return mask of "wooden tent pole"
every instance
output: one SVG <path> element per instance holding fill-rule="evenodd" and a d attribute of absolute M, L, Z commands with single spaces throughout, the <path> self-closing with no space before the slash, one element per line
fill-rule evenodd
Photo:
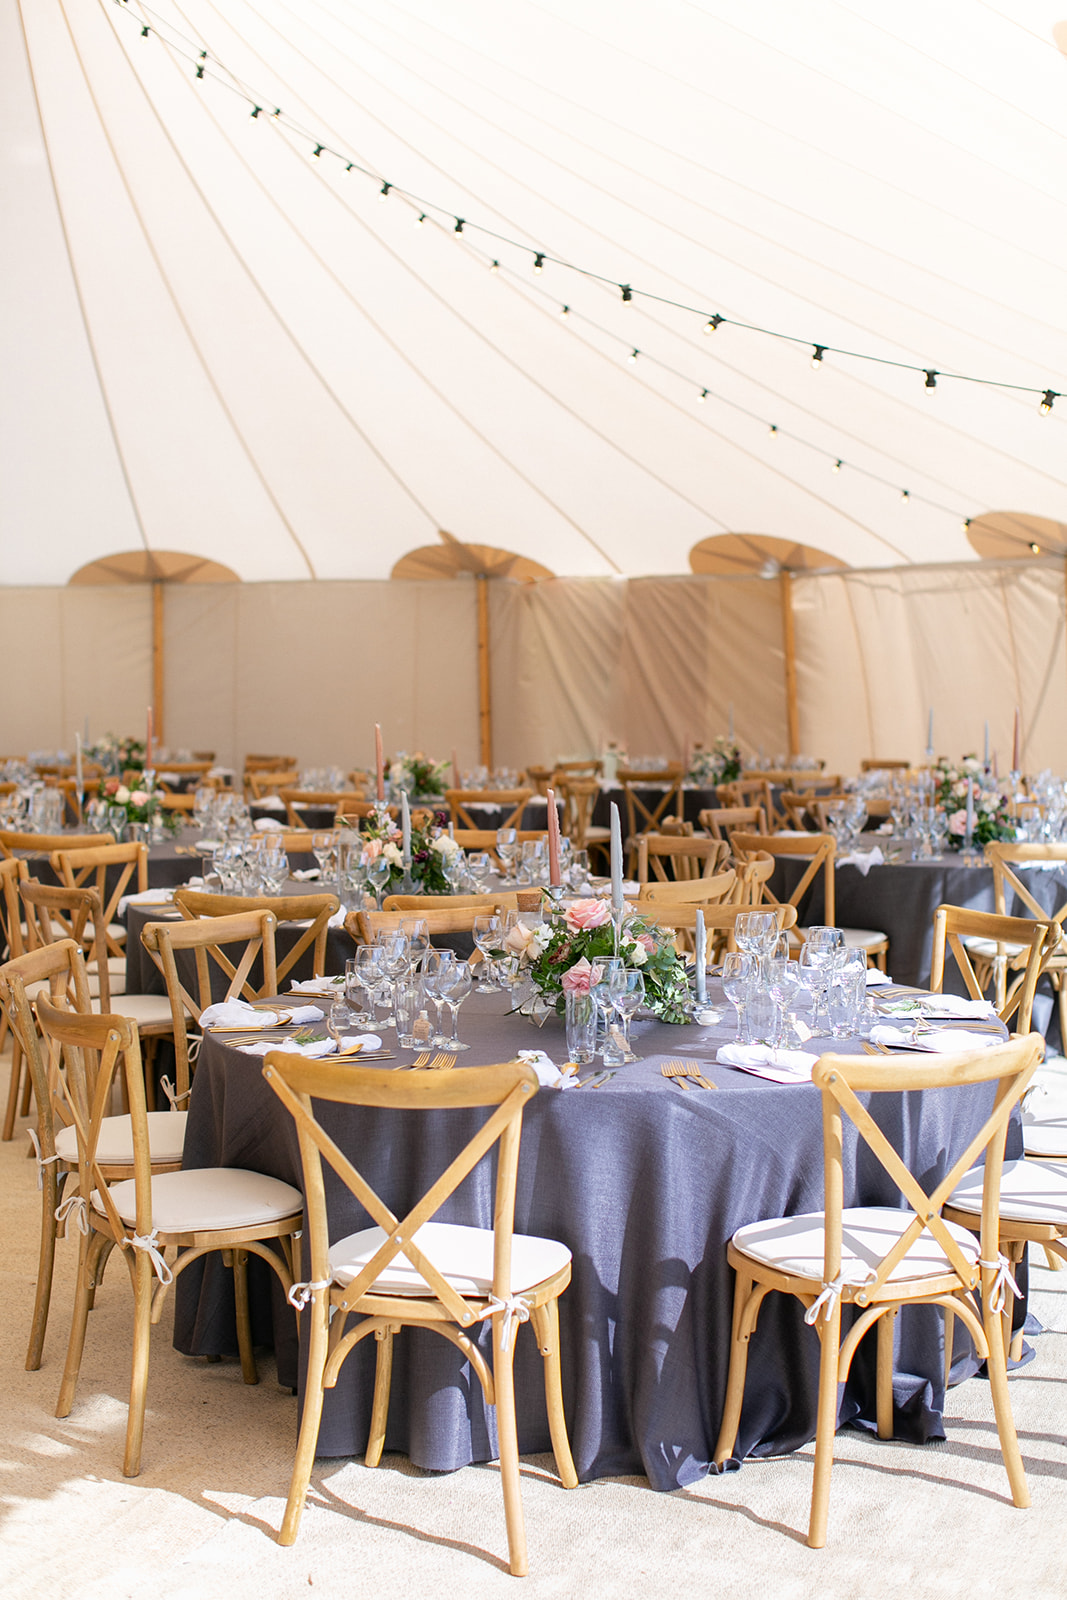
<path fill-rule="evenodd" d="M 163 743 L 164 715 L 164 588 L 162 580 L 152 580 L 152 699 L 155 741 Z"/>
<path fill-rule="evenodd" d="M 799 753 L 799 738 L 795 638 L 792 598 L 792 573 L 784 567 L 780 573 L 780 582 L 784 655 L 784 670 L 787 728 L 789 752 L 791 758 Z"/>
<path fill-rule="evenodd" d="M 477 637 L 479 693 L 480 763 L 492 771 L 492 733 L 489 624 L 489 602 L 488 577 L 484 574 L 478 574 L 475 579 L 477 590 Z"/>

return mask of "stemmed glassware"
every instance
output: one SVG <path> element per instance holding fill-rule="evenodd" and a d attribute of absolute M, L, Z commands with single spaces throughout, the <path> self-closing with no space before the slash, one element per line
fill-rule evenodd
<path fill-rule="evenodd" d="M 844 960 L 844 937 L 839 929 L 822 926 L 814 926 L 808 929 L 807 937 L 801 949 L 799 963 L 803 985 L 811 992 L 813 1003 L 813 1033 L 824 1035 L 831 1030 L 826 1001 L 827 992 L 835 970 Z"/>
<path fill-rule="evenodd" d="M 628 1062 L 638 1059 L 632 1049 L 630 1038 L 631 1019 L 645 1001 L 645 986 L 643 972 L 621 966 L 612 972 L 609 978 L 609 990 L 614 1008 L 620 1019 L 624 1059 Z"/>
<path fill-rule="evenodd" d="M 787 1018 L 789 1008 L 802 988 L 801 974 L 799 964 L 790 958 L 788 943 L 784 936 L 766 961 L 765 972 L 769 992 L 777 1008 L 777 1025 L 774 1043 L 776 1048 L 781 1048 L 790 1042 Z"/>
<path fill-rule="evenodd" d="M 495 979 L 493 963 L 501 951 L 504 936 L 503 919 L 498 913 L 477 913 L 473 918 L 472 932 L 475 945 L 482 955 L 484 964 L 480 987 L 483 992 L 499 992 L 500 986 Z"/>
<path fill-rule="evenodd" d="M 460 1006 L 472 991 L 472 978 L 467 961 L 455 961 L 438 974 L 436 991 L 449 1009 L 452 1027 L 451 1035 L 441 1041 L 441 1047 L 451 1052 L 466 1050 L 471 1047 L 458 1038 L 458 1014 Z"/>
<path fill-rule="evenodd" d="M 740 913 L 735 920 L 734 937 L 740 951 L 751 955 L 755 960 L 757 977 L 761 971 L 763 959 L 774 950 L 779 934 L 777 915 L 773 910 L 755 910 Z"/>
<path fill-rule="evenodd" d="M 502 827 L 496 831 L 496 853 L 504 868 L 504 883 L 511 883 L 514 878 L 514 868 L 519 849 L 516 829 L 512 827 Z"/>
<path fill-rule="evenodd" d="M 360 946 L 355 957 L 347 960 L 345 966 L 345 995 L 352 1013 L 352 1021 L 355 1026 L 366 1027 L 372 1020 L 369 1005 L 369 994 L 360 965 L 359 957 L 363 950 L 373 950 L 374 946 Z"/>
<path fill-rule="evenodd" d="M 327 1031 L 335 1043 L 338 1053 L 344 1050 L 344 1039 L 356 1023 L 356 1016 L 351 1009 L 345 996 L 335 996 L 326 1018 Z"/>
<path fill-rule="evenodd" d="M 758 978 L 758 963 L 755 955 L 742 951 L 726 952 L 723 961 L 721 983 L 726 998 L 734 1005 L 737 1015 L 737 1027 L 734 1042 L 746 1042 L 745 1008 L 755 991 Z"/>
<path fill-rule="evenodd" d="M 613 979 L 618 983 L 616 975 L 624 970 L 624 964 L 621 958 L 613 957 L 596 962 L 596 966 L 600 968 L 597 981 L 591 984 L 590 991 L 604 1025 L 604 1037 L 602 1053 L 605 1064 L 621 1065 L 625 1058 L 621 1043 L 623 1035 L 613 1020 L 616 1014 L 612 983 Z"/>
<path fill-rule="evenodd" d="M 467 870 L 475 886 L 475 892 L 481 893 L 486 892 L 493 870 L 492 860 L 488 852 L 482 851 L 470 852 L 467 861 Z"/>
<path fill-rule="evenodd" d="M 455 965 L 457 960 L 454 950 L 431 948 L 423 957 L 423 987 L 425 995 L 434 1003 L 437 1022 L 437 1029 L 430 1042 L 438 1048 L 447 1042 L 448 1036 L 443 1033 L 443 1010 L 444 1004 L 443 987 L 447 987 L 449 970 Z"/>
<path fill-rule="evenodd" d="M 368 883 L 375 898 L 376 909 L 381 910 L 383 892 L 389 881 L 392 869 L 390 863 L 383 854 L 379 854 L 366 864 L 366 875 Z"/>
<path fill-rule="evenodd" d="M 313 832 L 311 836 L 311 848 L 320 869 L 320 880 L 324 885 L 337 876 L 337 835 L 330 832 Z"/>

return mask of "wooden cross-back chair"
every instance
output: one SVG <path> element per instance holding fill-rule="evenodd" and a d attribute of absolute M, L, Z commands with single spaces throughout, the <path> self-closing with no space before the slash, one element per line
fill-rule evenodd
<path fill-rule="evenodd" d="M 409 910 L 375 912 L 351 911 L 346 918 L 345 929 L 357 944 L 372 944 L 380 933 L 397 928 L 416 917 L 425 919 L 430 940 L 439 935 L 472 932 L 475 918 L 481 914 L 498 910 L 518 909 L 517 904 L 508 904 L 513 896 L 500 896 L 486 903 L 437 909 L 431 909 L 422 904 Z"/>
<path fill-rule="evenodd" d="M 552 783 L 553 775 L 552 769 L 547 767 L 534 765 L 527 766 L 520 775 L 521 780 L 533 788 L 535 793 L 545 796 L 548 786 Z"/>
<path fill-rule="evenodd" d="M 20 831 L 0 830 L 0 853 L 6 858 L 20 852 L 49 858 L 54 851 L 115 844 L 114 835 L 110 832 L 75 834 L 77 833 L 43 834 Z"/>
<path fill-rule="evenodd" d="M 210 760 L 192 760 L 185 762 L 177 762 L 167 761 L 158 775 L 158 785 L 161 790 L 172 792 L 177 791 L 183 783 L 188 783 L 195 778 L 198 782 L 207 775 L 213 764 Z"/>
<path fill-rule="evenodd" d="M 1058 930 L 1056 945 L 1046 953 L 1044 970 L 1057 997 L 1062 1039 L 1067 1050 L 1067 893 L 1061 890 L 1062 900 L 1053 912 L 1044 909 L 1034 895 L 1028 868 L 1056 867 L 1067 876 L 1067 843 L 1021 843 L 996 841 L 988 843 L 984 853 L 993 870 L 995 911 L 1005 915 L 1013 896 L 1036 920 L 1053 922 Z M 1026 944 L 1016 947 L 1011 942 L 993 947 L 971 940 L 968 947 L 980 979 L 987 982 L 990 972 L 995 980 L 995 1002 L 999 1007 L 1022 982 L 1027 960 Z"/>
<path fill-rule="evenodd" d="M 498 909 L 502 911 L 517 909 L 532 909 L 532 902 L 522 907 L 522 899 L 535 895 L 537 905 L 541 904 L 541 891 L 506 891 L 477 894 L 419 895 L 390 894 L 384 897 L 382 907 L 383 913 L 400 912 L 421 914 L 425 911 L 471 909 L 484 911 Z"/>
<path fill-rule="evenodd" d="M 125 929 L 117 921 L 119 900 L 131 893 L 144 893 L 148 887 L 148 846 L 141 842 L 133 841 L 128 843 L 104 845 L 73 849 L 61 848 L 52 852 L 51 865 L 61 883 L 69 888 L 80 888 L 92 883 L 98 893 L 103 911 L 107 955 L 114 958 L 121 957 L 125 942 Z"/>
<path fill-rule="evenodd" d="M 876 1421 L 879 1438 L 893 1437 L 893 1323 L 901 1305 L 935 1305 L 962 1320 L 987 1367 L 1001 1451 L 1015 1506 L 1028 1506 L 1029 1496 L 1011 1411 L 1000 1317 L 1005 1289 L 998 1248 L 997 1213 L 1008 1119 L 1031 1079 L 1043 1048 L 1040 1036 L 1030 1034 L 989 1050 L 936 1057 L 822 1056 L 811 1077 L 821 1095 L 824 1151 L 824 1208 L 818 1213 L 757 1221 L 739 1229 L 728 1244 L 728 1259 L 737 1274 L 725 1411 L 713 1459 L 720 1468 L 731 1458 L 738 1433 L 748 1351 L 763 1300 L 772 1290 L 798 1297 L 821 1342 L 814 1476 L 807 1544 L 820 1549 L 826 1542 L 830 1482 L 839 1395 L 859 1343 L 877 1325 Z M 918 1181 L 859 1095 L 938 1089 L 962 1092 L 983 1084 L 995 1084 L 994 1108 L 946 1172 Z M 908 1205 L 845 1208 L 845 1118 Z M 954 1188 L 982 1154 L 980 1240 L 941 1214 Z M 842 1312 L 846 1304 L 860 1311 L 842 1340 Z"/>
<path fill-rule="evenodd" d="M 297 757 L 286 755 L 258 754 L 247 754 L 244 759 L 244 768 L 246 772 L 294 770 L 297 766 Z"/>
<path fill-rule="evenodd" d="M 698 817 L 699 826 L 713 838 L 728 841 L 732 831 L 766 834 L 768 830 L 767 813 L 762 805 L 741 805 L 702 809 Z"/>
<path fill-rule="evenodd" d="M 866 758 L 861 760 L 860 767 L 861 772 L 885 770 L 906 770 L 910 767 L 910 763 L 907 759 L 887 758 Z"/>
<path fill-rule="evenodd" d="M 603 760 L 596 758 L 579 760 L 557 761 L 553 768 L 553 780 L 568 781 L 577 778 L 600 778 L 603 773 Z"/>
<path fill-rule="evenodd" d="M 1059 925 L 1047 918 L 1043 921 L 1004 916 L 943 904 L 936 908 L 934 916 L 930 987 L 933 992 L 942 992 L 946 965 L 946 954 L 951 951 L 971 999 L 984 998 L 984 985 L 972 962 L 968 939 L 1025 952 L 1025 961 L 1010 995 L 993 999 L 1000 1019 L 1005 1024 L 1016 1018 L 1015 1032 L 1029 1033 L 1035 990 L 1047 957 L 1058 945 L 1061 935 Z"/>
<path fill-rule="evenodd" d="M 297 1290 L 303 1301 L 301 1337 L 309 1349 L 301 1427 L 279 1543 L 292 1544 L 296 1537 L 315 1454 L 325 1388 L 333 1384 L 348 1353 L 371 1334 L 377 1341 L 377 1367 L 366 1463 L 377 1466 L 385 1441 L 395 1334 L 409 1326 L 441 1333 L 467 1357 L 489 1405 L 495 1405 L 511 1573 L 522 1576 L 527 1571 L 514 1396 L 513 1359 L 519 1322 L 531 1320 L 542 1357 L 549 1428 L 559 1476 L 567 1488 L 577 1484 L 563 1411 L 557 1302 L 571 1278 L 571 1251 L 555 1241 L 514 1234 L 514 1208 L 523 1111 L 539 1089 L 535 1072 L 520 1062 L 442 1074 L 417 1071 L 400 1076 L 373 1068 L 339 1072 L 290 1054 L 270 1052 L 262 1069 L 265 1078 L 295 1121 L 303 1164 L 310 1279 Z M 319 1102 L 405 1113 L 492 1112 L 425 1193 L 413 1200 L 409 1192 L 383 1198 L 355 1164 L 353 1144 L 344 1152 L 319 1123 L 312 1108 Z M 496 1152 L 496 1172 L 489 1228 L 438 1222 L 433 1219 L 472 1171 Z M 341 1227 L 327 1212 L 324 1160 L 372 1224 L 331 1243 Z M 487 1320 L 492 1326 L 492 1361 L 488 1362 L 472 1335 Z"/>
<path fill-rule="evenodd" d="M 626 839 L 632 869 L 639 834 L 658 834 L 663 819 L 677 810 L 680 815 L 683 809 L 682 793 L 683 771 L 679 761 L 662 769 L 646 770 L 619 767 L 617 777 L 624 798 Z M 655 799 L 649 791 L 655 791 Z"/>
<path fill-rule="evenodd" d="M 233 916 L 256 910 L 267 910 L 275 916 L 276 984 L 280 987 L 308 950 L 312 952 L 313 976 L 319 978 L 325 975 L 328 930 L 329 921 L 340 908 L 339 898 L 330 892 L 296 896 L 235 896 L 207 893 L 182 887 L 175 890 L 174 903 L 185 920 Z M 287 923 L 298 936 L 295 943 L 283 956 L 278 954 L 278 935 Z"/>
<path fill-rule="evenodd" d="M 826 832 L 824 805 L 829 801 L 853 798 L 846 793 L 836 793 L 829 791 L 821 793 L 814 790 L 808 790 L 803 792 L 783 791 L 780 798 L 780 804 L 787 826 L 792 829 L 815 832 Z"/>
<path fill-rule="evenodd" d="M 156 797 L 160 807 L 164 811 L 185 813 L 191 815 L 195 808 L 195 793 L 172 793 L 163 791 L 157 793 Z"/>
<path fill-rule="evenodd" d="M 830 834 L 806 834 L 798 838 L 774 834 L 767 836 L 737 832 L 732 835 L 733 851 L 739 863 L 766 853 L 777 859 L 792 857 L 808 861 L 787 902 L 798 909 L 805 895 L 821 875 L 824 895 L 824 925 L 836 926 L 835 883 L 836 842 Z M 873 957 L 884 972 L 889 944 L 887 936 L 879 931 L 860 928 L 842 928 L 846 947 L 863 950 L 868 960 Z M 761 899 L 772 904 L 776 903 L 768 881 L 761 888 Z M 797 936 L 802 943 L 805 937 L 803 928 L 797 928 Z"/>
<path fill-rule="evenodd" d="M 715 792 L 721 807 L 733 808 L 759 806 L 763 809 L 768 829 L 782 825 L 783 812 L 775 805 L 772 787 L 767 778 L 760 776 L 751 776 L 739 778 L 717 786 Z"/>
<path fill-rule="evenodd" d="M 761 852 L 742 861 L 735 862 L 736 880 L 731 899 L 734 903 L 752 908 L 765 902 L 769 904 L 775 903 L 767 888 L 776 866 L 775 858 L 769 853 Z"/>
<path fill-rule="evenodd" d="M 702 836 L 678 834 L 646 833 L 637 838 L 637 881 L 645 885 L 653 878 L 661 883 L 677 883 L 709 877 L 720 869 L 729 853 L 729 847 L 721 841 Z"/>
<path fill-rule="evenodd" d="M 450 789 L 446 791 L 445 800 L 456 828 L 479 830 L 484 819 L 471 815 L 469 808 L 492 806 L 499 808 L 505 813 L 497 826 L 520 828 L 523 813 L 534 791 L 529 788 L 497 789 L 468 790 Z"/>
<path fill-rule="evenodd" d="M 233 1271 L 239 1349 L 245 1383 L 258 1382 L 248 1312 L 246 1257 L 253 1253 L 271 1265 L 287 1292 L 292 1286 L 293 1239 L 302 1226 L 303 1206 L 299 1191 L 283 1181 L 244 1169 L 216 1168 L 155 1172 L 152 1167 L 143 1075 L 136 1028 L 123 1016 L 87 1016 L 60 1009 L 42 997 L 36 1006 L 43 1036 L 62 1050 L 65 1069 L 58 1080 L 69 1106 L 77 1143 L 78 1181 L 77 1210 L 86 1231 L 79 1234 L 79 1257 L 68 1353 L 55 1411 L 65 1418 L 73 1408 L 93 1291 L 115 1246 L 126 1255 L 134 1297 L 131 1376 L 123 1473 L 135 1477 L 140 1470 L 152 1324 L 159 1322 L 167 1288 L 186 1267 L 211 1252 L 220 1252 Z M 121 1076 L 125 1082 L 133 1147 L 132 1178 L 111 1179 L 102 1150 L 103 1126 L 114 1083 Z M 170 1265 L 163 1251 L 173 1247 L 178 1253 Z"/>
<path fill-rule="evenodd" d="M 282 789 L 294 789 L 294 769 L 288 768 L 275 771 L 267 769 L 249 770 L 245 772 L 244 781 L 252 802 L 277 794 Z"/>
<path fill-rule="evenodd" d="M 285 805 L 290 828 L 297 829 L 308 826 L 302 819 L 301 806 L 331 807 L 335 815 L 342 814 L 359 817 L 369 815 L 373 808 L 372 803 L 366 800 L 363 794 L 352 791 L 315 790 L 284 787 L 277 792 Z"/>
<path fill-rule="evenodd" d="M 40 1367 L 48 1317 L 58 1224 L 55 1212 L 66 1198 L 69 1178 L 78 1171 L 77 1144 L 69 1107 L 56 1079 L 61 1063 L 42 1046 L 31 1007 L 34 998 L 44 991 L 53 1002 L 86 1014 L 91 1008 L 86 969 L 80 948 L 70 939 L 36 949 L 0 967 L 0 1002 L 11 1015 L 12 1030 L 23 1046 L 37 1107 L 36 1153 L 42 1200 L 42 1222 L 36 1292 L 26 1364 L 27 1371 Z M 152 1171 L 177 1171 L 181 1165 L 187 1114 L 173 1111 L 147 1114 Z M 133 1137 L 129 1116 L 106 1116 L 102 1124 L 98 1156 L 108 1178 L 132 1177 Z"/>
<path fill-rule="evenodd" d="M 717 963 L 725 952 L 737 949 L 734 934 L 737 918 L 748 908 L 738 904 L 714 904 L 701 906 L 694 903 L 640 900 L 628 902 L 629 909 L 650 923 L 675 930 L 677 948 L 683 953 L 693 948 L 698 909 L 702 912 L 707 940 L 708 962 Z M 796 925 L 796 911 L 792 906 L 778 905 L 773 908 L 777 914 L 779 932 L 790 932 Z"/>
<path fill-rule="evenodd" d="M 21 857 L 5 856 L 0 861 L 0 935 L 3 941 L 3 960 L 11 960 L 24 952 L 23 911 L 18 889 L 28 876 L 28 865 Z M 19 1113 L 19 1096 L 22 1085 L 22 1052 L 18 1036 L 14 1035 L 12 1041 L 12 1058 L 8 1095 L 1 1137 L 6 1142 L 13 1138 L 15 1118 Z M 0 1049 L 6 1040 L 9 1024 L 6 1010 L 0 1017 Z M 21 1115 L 28 1114 L 31 1085 L 28 1079 L 25 1085 L 25 1105 Z"/>
<path fill-rule="evenodd" d="M 499 870 L 503 870 L 503 864 L 497 852 L 497 831 L 493 829 L 476 829 L 454 828 L 453 834 L 456 844 L 465 851 L 483 851 L 490 854 Z M 516 829 L 516 844 L 528 842 L 547 840 L 546 830 L 529 829 L 523 830 Z"/>
<path fill-rule="evenodd" d="M 733 867 L 725 867 L 704 877 L 697 877 L 675 881 L 652 880 L 640 883 L 638 903 L 712 905 L 734 900 L 737 875 Z"/>
<path fill-rule="evenodd" d="M 211 917 L 192 921 L 147 922 L 141 931 L 142 944 L 164 979 L 170 1008 L 175 1050 L 175 1103 L 181 1103 L 189 1094 L 191 1061 L 187 1022 L 190 1015 L 198 1025 L 202 1012 L 216 1000 L 240 998 L 249 1001 L 277 994 L 275 935 L 277 920 L 270 910 L 253 910 L 230 916 Z M 192 962 L 195 979 L 187 986 L 178 962 L 182 959 Z M 262 962 L 262 982 L 257 989 L 250 978 L 258 957 Z M 225 986 L 223 994 L 213 994 L 212 974 L 220 974 Z M 234 947 L 242 947 L 236 962 L 228 952 Z"/>
<path fill-rule="evenodd" d="M 562 830 L 570 839 L 574 850 L 599 851 L 606 854 L 610 840 L 610 828 L 592 823 L 594 809 L 601 792 L 601 785 L 597 777 L 577 777 L 570 775 L 560 779 L 556 789 L 563 802 Z"/>

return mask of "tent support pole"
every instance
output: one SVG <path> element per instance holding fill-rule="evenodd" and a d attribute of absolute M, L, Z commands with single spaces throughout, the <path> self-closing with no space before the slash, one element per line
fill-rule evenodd
<path fill-rule="evenodd" d="M 157 579 L 152 581 L 152 701 L 154 721 L 154 734 L 157 742 L 162 743 L 164 724 L 164 583 Z"/>
<path fill-rule="evenodd" d="M 787 732 L 790 758 L 799 753 L 799 739 L 795 639 L 792 599 L 792 573 L 786 568 L 780 572 L 780 587 L 781 599 Z"/>
<path fill-rule="evenodd" d="M 489 602 L 488 577 L 482 573 L 475 577 L 477 600 L 477 638 L 479 695 L 480 764 L 492 770 L 492 734 L 489 624 Z"/>

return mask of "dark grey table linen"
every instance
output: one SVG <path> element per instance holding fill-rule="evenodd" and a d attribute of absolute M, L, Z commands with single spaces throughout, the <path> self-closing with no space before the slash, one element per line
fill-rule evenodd
<path fill-rule="evenodd" d="M 704 1069 L 720 1088 L 683 1091 L 659 1075 L 665 1057 L 695 1055 L 707 1063 L 733 1027 L 706 1029 L 641 1022 L 634 1029 L 642 1061 L 620 1070 L 604 1088 L 540 1092 L 525 1114 L 516 1211 L 516 1230 L 560 1239 L 574 1252 L 573 1279 L 560 1304 L 566 1416 L 580 1478 L 644 1472 L 655 1489 L 670 1490 L 704 1477 L 711 1460 L 725 1394 L 733 1284 L 725 1244 L 739 1225 L 761 1218 L 822 1208 L 821 1097 L 809 1085 L 781 1086 L 715 1063 Z M 408 1329 L 397 1343 L 387 1445 L 426 1469 L 447 1470 L 495 1456 L 494 1420 L 457 1349 L 429 1333 Z M 302 1185 L 294 1125 L 262 1077 L 262 1062 L 207 1037 L 196 1069 L 184 1164 L 247 1166 Z M 770 1296 L 753 1341 L 737 1455 L 786 1453 L 814 1437 L 819 1344 L 795 1300 Z M 419 1196 L 478 1125 L 481 1113 L 461 1111 L 428 1115 L 320 1107 L 324 1124 L 398 1214 Z M 875 1116 L 929 1187 L 980 1125 L 992 1101 L 988 1089 L 872 1096 Z M 898 1433 L 918 1440 L 942 1437 L 942 1318 L 934 1308 L 913 1307 L 898 1316 L 895 1400 Z M 229 1352 L 235 1347 L 230 1276 L 214 1261 L 183 1274 L 177 1284 L 175 1344 L 185 1354 Z M 562 1024 L 552 1018 L 543 1029 L 504 1014 L 504 997 L 475 995 L 462 1009 L 460 1033 L 473 1045 L 462 1065 L 508 1059 L 520 1048 L 543 1048 L 557 1063 L 566 1059 Z M 351 1355 L 325 1405 L 318 1453 L 327 1456 L 358 1455 L 366 1446 L 373 1380 L 374 1340 Z M 549 1449 L 540 1358 L 528 1329 L 518 1335 L 517 1368 L 520 1449 L 529 1453 Z M 280 1381 L 297 1383 L 296 1320 L 278 1292 L 257 1280 L 253 1297 L 256 1338 L 276 1343 Z M 899 1195 L 869 1152 L 856 1157 L 854 1136 L 846 1152 L 846 1204 L 899 1204 Z M 873 1339 L 862 1346 L 841 1402 L 841 1420 L 872 1424 L 874 1415 Z M 467 1180 L 442 1217 L 489 1227 L 492 1220 L 491 1173 L 483 1168 Z M 331 1183 L 332 1238 L 367 1223 L 346 1190 Z M 972 1373 L 975 1360 L 961 1349 L 953 1375 Z"/>

